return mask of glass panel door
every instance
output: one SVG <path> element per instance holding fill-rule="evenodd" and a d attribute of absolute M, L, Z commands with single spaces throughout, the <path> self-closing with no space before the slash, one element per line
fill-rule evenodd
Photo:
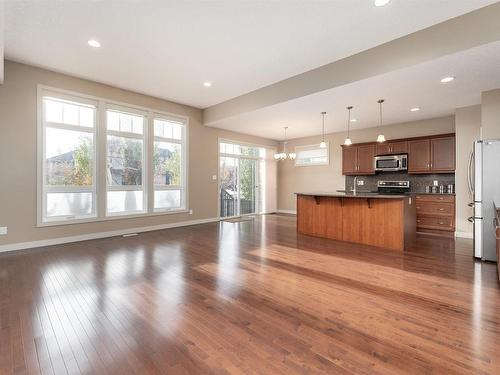
<path fill-rule="evenodd" d="M 257 160 L 253 159 L 240 158 L 239 165 L 239 182 L 238 186 L 239 190 L 239 215 L 253 214 L 256 213 L 257 191 L 258 186 L 257 185 Z"/>
<path fill-rule="evenodd" d="M 220 156 L 220 217 L 224 218 L 250 214 L 255 214 L 258 210 L 258 165 L 259 161 L 257 159 L 225 156 Z"/>
<path fill-rule="evenodd" d="M 220 217 L 231 217 L 238 216 L 238 193 L 237 189 L 238 181 L 238 167 L 239 165 L 238 158 L 233 157 L 221 156 L 220 159 Z"/>

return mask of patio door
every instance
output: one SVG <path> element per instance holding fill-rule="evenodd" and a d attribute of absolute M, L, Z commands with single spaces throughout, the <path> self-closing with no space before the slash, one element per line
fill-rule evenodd
<path fill-rule="evenodd" d="M 259 160 L 254 158 L 226 156 L 220 156 L 220 218 L 235 217 L 243 215 L 254 214 L 258 212 L 258 203 L 259 187 L 258 180 L 259 174 L 258 172 Z"/>

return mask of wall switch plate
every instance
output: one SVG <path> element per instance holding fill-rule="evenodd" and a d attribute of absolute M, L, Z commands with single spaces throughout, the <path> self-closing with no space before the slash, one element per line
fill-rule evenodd
<path fill-rule="evenodd" d="M 189 211 L 190 216 L 191 215 L 193 214 L 193 210 L 191 208 Z"/>
<path fill-rule="evenodd" d="M 0 227 L 0 235 L 7 235 L 8 229 L 7 231 L 7 227 Z"/>
<path fill-rule="evenodd" d="M 212 175 L 212 180 L 215 181 L 217 180 L 217 175 Z"/>
<path fill-rule="evenodd" d="M 438 186 L 439 185 L 439 181 L 437 180 L 433 180 L 433 184 L 434 186 Z"/>

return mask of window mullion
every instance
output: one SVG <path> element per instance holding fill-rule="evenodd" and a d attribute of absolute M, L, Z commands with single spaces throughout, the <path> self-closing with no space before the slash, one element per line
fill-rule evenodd
<path fill-rule="evenodd" d="M 107 152 L 106 114 L 106 106 L 105 102 L 101 100 L 98 104 L 96 119 L 97 121 L 97 169 L 97 183 L 96 187 L 97 193 L 97 211 L 99 219 L 105 218 L 106 214 L 106 198 L 107 194 L 106 189 Z"/>
<path fill-rule="evenodd" d="M 155 189 L 154 182 L 154 144 L 155 140 L 154 127 L 154 114 L 151 112 L 149 112 L 146 118 L 147 122 L 146 127 L 147 131 L 146 142 L 147 143 L 145 148 L 147 151 L 148 159 L 148 163 L 146 167 L 147 172 L 147 179 L 146 183 L 147 189 L 147 211 L 150 213 L 154 212 Z"/>

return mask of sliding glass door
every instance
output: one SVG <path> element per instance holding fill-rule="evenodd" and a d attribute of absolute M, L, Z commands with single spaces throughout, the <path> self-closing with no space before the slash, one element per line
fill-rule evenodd
<path fill-rule="evenodd" d="M 240 155 L 243 146 L 221 143 L 220 166 L 219 176 L 220 182 L 220 217 L 224 218 L 245 215 L 254 214 L 259 212 L 259 162 L 258 151 L 256 156 L 251 155 L 247 156 Z"/>

